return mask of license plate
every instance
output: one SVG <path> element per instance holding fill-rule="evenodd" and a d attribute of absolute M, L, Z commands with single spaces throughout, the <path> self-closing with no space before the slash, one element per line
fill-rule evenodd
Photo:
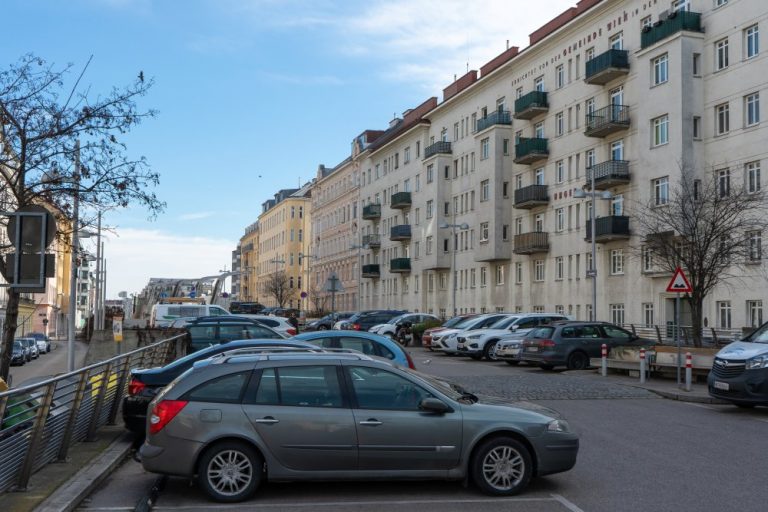
<path fill-rule="evenodd" d="M 526 347 L 526 351 L 531 352 L 538 352 L 538 346 L 528 346 L 530 347 Z"/>
<path fill-rule="evenodd" d="M 460 348 L 464 348 L 464 346 L 465 346 L 463 342 L 458 342 L 457 344 L 457 348 L 462 349 Z"/>
<path fill-rule="evenodd" d="M 714 387 L 721 390 L 728 391 L 729 389 L 729 383 L 717 381 L 714 382 Z"/>

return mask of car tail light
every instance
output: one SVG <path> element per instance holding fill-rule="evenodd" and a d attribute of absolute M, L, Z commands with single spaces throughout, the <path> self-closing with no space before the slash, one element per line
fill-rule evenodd
<path fill-rule="evenodd" d="M 552 340 L 548 339 L 543 339 L 545 340 L 539 340 L 537 344 L 541 347 L 554 347 L 556 343 Z"/>
<path fill-rule="evenodd" d="M 161 431 L 188 403 L 187 401 L 175 400 L 162 400 L 153 408 L 150 420 L 150 434 L 155 434 Z"/>
<path fill-rule="evenodd" d="M 286 330 L 287 334 L 292 335 L 290 336 L 294 336 L 298 333 L 297 332 L 294 328 L 290 328 Z"/>
<path fill-rule="evenodd" d="M 352 329 L 358 331 L 362 330 L 361 329 L 361 325 L 358 323 L 354 323 L 356 324 L 352 324 Z"/>
<path fill-rule="evenodd" d="M 143 382 L 134 378 L 133 377 L 129 384 L 128 389 L 128 395 L 133 396 L 139 395 L 146 386 Z"/>
<path fill-rule="evenodd" d="M 407 351 L 406 354 L 406 358 L 408 363 L 408 367 L 415 370 L 416 369 L 413 361 L 409 353 Z"/>

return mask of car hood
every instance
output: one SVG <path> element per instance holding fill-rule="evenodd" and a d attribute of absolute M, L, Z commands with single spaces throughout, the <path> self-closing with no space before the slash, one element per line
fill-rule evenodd
<path fill-rule="evenodd" d="M 741 341 L 737 341 L 728 345 L 718 352 L 715 356 L 726 359 L 746 360 L 758 356 L 768 354 L 768 344 Z"/>
<path fill-rule="evenodd" d="M 443 330 L 433 334 L 433 337 L 435 334 L 440 336 L 440 338 L 461 332 L 463 332 L 463 330 L 457 329 L 443 329 Z"/>
<path fill-rule="evenodd" d="M 532 412 L 555 419 L 565 419 L 563 415 L 553 409 L 527 401 L 510 399 L 486 395 L 477 395 L 479 400 L 476 404 L 486 407 L 491 407 L 497 409 L 507 409 L 512 408 L 521 409 Z"/>

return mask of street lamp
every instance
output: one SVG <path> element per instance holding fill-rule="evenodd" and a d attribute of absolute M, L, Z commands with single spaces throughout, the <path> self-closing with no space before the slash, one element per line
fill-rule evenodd
<path fill-rule="evenodd" d="M 452 316 L 456 316 L 456 303 L 457 283 L 456 260 L 457 245 L 456 234 L 456 228 L 463 230 L 469 229 L 469 225 L 467 223 L 455 224 L 449 224 L 443 221 L 438 227 L 442 229 L 452 228 L 453 247 L 452 262 L 451 268 L 452 276 Z"/>
<path fill-rule="evenodd" d="M 597 279 L 596 236 L 596 199 L 606 200 L 610 200 L 614 197 L 610 191 L 597 192 L 595 189 L 595 174 L 593 169 L 590 169 L 590 192 L 580 189 L 574 190 L 573 198 L 582 198 L 591 197 L 591 213 L 590 217 L 591 233 L 591 256 L 592 264 L 587 274 L 592 280 L 592 308 L 590 317 L 590 321 L 596 321 L 597 307 Z"/>

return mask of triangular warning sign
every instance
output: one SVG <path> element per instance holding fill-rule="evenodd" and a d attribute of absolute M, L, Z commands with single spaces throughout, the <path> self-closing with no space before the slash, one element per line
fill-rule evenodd
<path fill-rule="evenodd" d="M 693 290 L 683 271 L 681 267 L 677 267 L 673 276 L 667 287 L 666 292 L 691 293 Z"/>

